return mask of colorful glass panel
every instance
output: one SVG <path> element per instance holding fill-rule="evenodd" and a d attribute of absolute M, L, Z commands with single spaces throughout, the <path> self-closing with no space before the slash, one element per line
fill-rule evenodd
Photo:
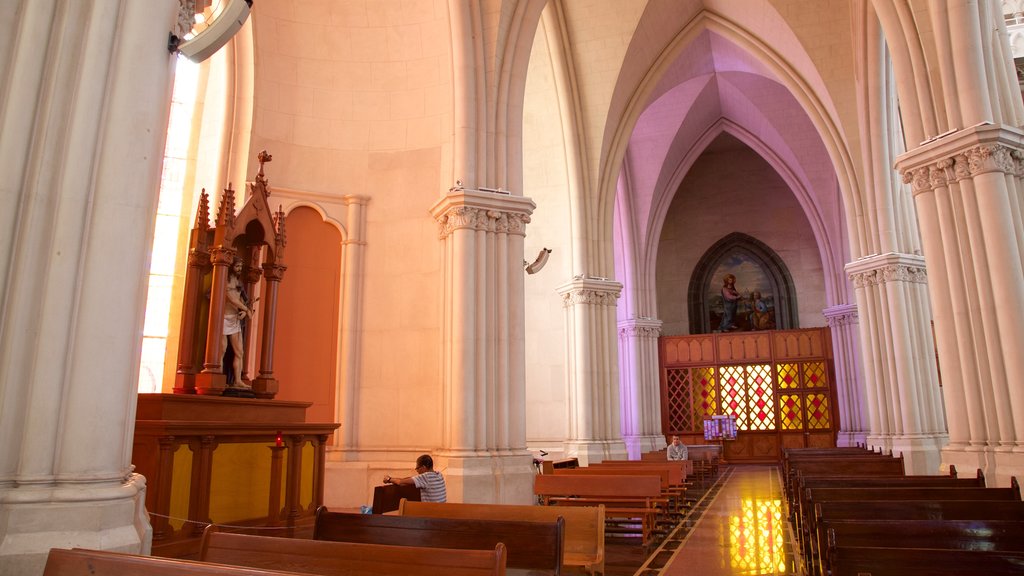
<path fill-rule="evenodd" d="M 803 413 L 802 396 L 797 394 L 787 394 L 780 396 L 780 406 L 779 415 L 781 423 L 782 430 L 801 430 L 803 427 Z"/>
<path fill-rule="evenodd" d="M 789 363 L 787 364 L 777 364 L 777 380 L 779 389 L 788 389 L 799 388 L 799 372 L 796 364 Z"/>
<path fill-rule="evenodd" d="M 830 429 L 831 423 L 829 401 L 827 394 L 817 393 L 815 394 L 808 394 L 806 397 L 806 406 L 807 428 L 820 430 L 823 429 Z"/>
<path fill-rule="evenodd" d="M 749 400 L 747 396 L 746 377 L 746 372 L 743 366 L 722 366 L 720 370 L 721 378 L 720 382 L 721 386 L 722 403 L 723 413 L 736 415 L 737 425 L 739 430 L 749 430 Z"/>
<path fill-rule="evenodd" d="M 747 418 L 749 429 L 754 430 L 770 430 L 775 429 L 775 395 L 773 386 L 771 365 L 748 365 L 746 382 L 747 388 L 747 397 L 749 401 Z"/>
<path fill-rule="evenodd" d="M 827 371 L 823 362 L 812 362 L 803 364 L 804 383 L 804 387 L 809 388 L 817 388 L 826 387 L 828 383 Z"/>

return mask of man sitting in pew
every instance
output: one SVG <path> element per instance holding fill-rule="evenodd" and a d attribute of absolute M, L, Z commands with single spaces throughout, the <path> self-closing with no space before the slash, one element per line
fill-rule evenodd
<path fill-rule="evenodd" d="M 433 470 L 433 462 L 431 456 L 427 454 L 417 457 L 415 471 L 417 475 L 401 478 L 394 478 L 390 476 L 384 477 L 384 483 L 399 485 L 414 485 L 421 490 L 421 501 L 428 502 L 446 502 L 446 484 L 442 475 L 438 472 Z"/>
<path fill-rule="evenodd" d="M 666 452 L 668 461 L 680 461 L 687 460 L 688 456 L 687 451 L 687 447 L 682 443 L 677 435 L 673 435 Z"/>

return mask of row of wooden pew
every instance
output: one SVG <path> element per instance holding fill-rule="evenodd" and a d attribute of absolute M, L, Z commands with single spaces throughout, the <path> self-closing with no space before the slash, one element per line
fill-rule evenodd
<path fill-rule="evenodd" d="M 686 493 L 694 461 L 672 462 L 648 459 L 641 461 L 609 461 L 579 469 L 556 469 L 553 474 L 537 475 L 534 490 L 546 506 L 414 502 L 402 499 L 395 516 L 340 513 L 321 508 L 316 515 L 312 540 L 225 533 L 211 527 L 204 533 L 198 561 L 180 560 L 80 549 L 51 551 L 44 576 L 135 574 L 142 576 L 173 574 L 227 576 L 231 575 L 318 574 L 445 574 L 469 576 L 526 572 L 559 575 L 565 567 L 583 569 L 591 574 L 604 573 L 606 529 L 626 531 L 635 528 L 645 546 L 674 523 L 689 503 Z"/>
<path fill-rule="evenodd" d="M 895 457 L 860 448 L 831 448 L 823 449 L 785 449 L 782 471 L 789 516 L 806 573 L 815 576 L 890 576 L 988 574 L 1024 574 L 1024 506 L 1016 479 L 1007 488 L 987 487 L 981 470 L 973 478 L 959 478 L 952 466 L 949 475 L 905 475 L 903 456 Z"/>
<path fill-rule="evenodd" d="M 617 536 L 638 537 L 642 546 L 647 547 L 666 534 L 676 525 L 693 500 L 686 492 L 692 487 L 690 476 L 694 469 L 694 461 L 667 461 L 662 453 L 661 459 L 623 460 L 608 460 L 573 469 L 558 469 L 535 478 L 534 492 L 542 505 L 560 507 L 602 505 L 605 510 L 607 524 L 605 532 L 609 537 Z"/>
<path fill-rule="evenodd" d="M 226 533 L 209 526 L 202 537 L 198 562 L 194 562 L 85 550 L 52 550 L 44 576 L 65 576 L 119 574 L 159 575 L 166 574 L 265 574 L 294 573 L 309 574 L 452 575 L 517 574 L 522 573 L 560 575 L 564 566 L 579 566 L 592 574 L 604 571 L 604 508 L 599 507 L 554 508 L 491 504 L 439 504 L 402 500 L 397 515 L 372 515 L 333 512 L 321 507 L 316 515 L 312 539 L 297 539 Z"/>

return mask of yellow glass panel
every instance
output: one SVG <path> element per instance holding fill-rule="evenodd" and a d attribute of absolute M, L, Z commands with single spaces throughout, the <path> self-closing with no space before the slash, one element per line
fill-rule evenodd
<path fill-rule="evenodd" d="M 828 379 L 826 367 L 824 362 L 812 362 L 803 364 L 804 382 L 805 388 L 819 388 L 828 386 Z"/>
<path fill-rule="evenodd" d="M 699 387 L 700 393 L 697 403 L 700 409 L 698 421 L 702 421 L 703 417 L 713 415 L 717 413 L 718 405 L 716 390 L 717 390 L 714 367 L 702 367 L 694 370 L 694 377 Z"/>
<path fill-rule="evenodd" d="M 741 512 L 729 518 L 729 530 L 732 574 L 754 575 L 788 573 L 786 569 L 784 528 L 782 522 L 781 500 L 777 499 L 765 500 L 743 499 L 741 503 Z"/>
<path fill-rule="evenodd" d="M 808 394 L 806 398 L 806 405 L 807 425 L 808 429 L 827 429 L 831 428 L 831 424 L 829 404 L 829 397 L 825 394 Z"/>
<path fill-rule="evenodd" d="M 797 394 L 788 394 L 780 396 L 780 410 L 781 428 L 784 430 L 801 430 L 803 427 L 803 415 L 802 396 Z"/>
<path fill-rule="evenodd" d="M 799 373 L 796 364 L 777 364 L 777 380 L 779 389 L 790 389 L 799 387 Z"/>
<path fill-rule="evenodd" d="M 271 450 L 267 444 L 255 443 L 220 444 L 213 453 L 210 494 L 210 517 L 213 522 L 221 524 L 231 524 L 267 518 L 269 501 Z"/>

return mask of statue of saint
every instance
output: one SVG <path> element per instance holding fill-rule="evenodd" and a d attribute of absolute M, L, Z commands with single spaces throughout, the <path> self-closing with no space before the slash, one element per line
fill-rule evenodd
<path fill-rule="evenodd" d="M 245 320 L 254 313 L 248 301 L 241 278 L 243 263 L 241 259 L 235 257 L 230 268 L 226 287 L 225 300 L 222 343 L 222 348 L 227 352 L 229 343 L 233 355 L 230 373 L 228 379 L 228 386 L 247 390 L 252 388 L 242 380 L 242 374 L 244 351 L 244 330 Z"/>

